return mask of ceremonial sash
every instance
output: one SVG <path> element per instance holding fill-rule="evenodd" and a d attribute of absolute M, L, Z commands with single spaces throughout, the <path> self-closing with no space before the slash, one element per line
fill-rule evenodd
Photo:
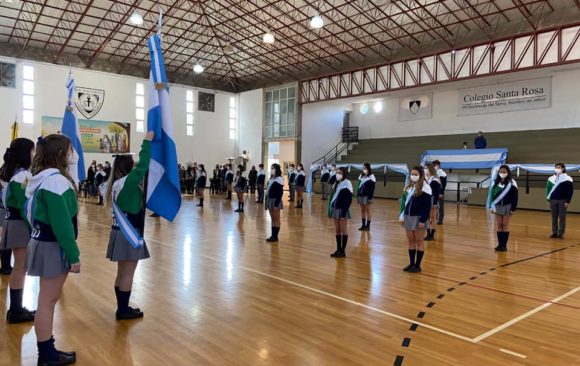
<path fill-rule="evenodd" d="M 571 178 L 565 173 L 558 176 L 555 176 L 555 181 L 553 186 L 547 196 L 547 199 L 550 200 L 551 196 L 558 186 L 562 183 L 566 181 L 571 181 Z M 563 179 L 558 179 L 561 178 Z"/>
<path fill-rule="evenodd" d="M 507 185 L 500 194 L 500 195 L 493 200 L 491 204 L 492 211 L 495 211 L 496 205 L 504 199 L 507 194 L 508 194 L 512 187 L 512 183 L 511 182 L 507 184 Z"/>
<path fill-rule="evenodd" d="M 144 244 L 143 238 L 118 206 L 115 199 L 113 199 L 112 202 L 114 218 L 122 233 L 132 247 L 136 249 L 141 248 Z"/>
<path fill-rule="evenodd" d="M 404 193 L 407 195 L 402 197 L 402 202 L 404 198 L 404 204 L 402 207 L 401 214 L 400 212 L 399 220 L 402 221 L 404 220 L 404 216 L 405 210 L 410 201 L 411 200 L 415 190 L 415 187 L 411 187 L 411 189 L 407 192 Z"/>

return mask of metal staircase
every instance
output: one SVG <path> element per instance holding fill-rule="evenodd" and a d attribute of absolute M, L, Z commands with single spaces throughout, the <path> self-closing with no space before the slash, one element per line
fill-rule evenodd
<path fill-rule="evenodd" d="M 311 164 L 322 164 L 335 163 L 340 161 L 342 156 L 346 155 L 351 148 L 358 143 L 359 127 L 343 127 L 342 129 L 341 140 L 331 149 L 325 154 Z"/>

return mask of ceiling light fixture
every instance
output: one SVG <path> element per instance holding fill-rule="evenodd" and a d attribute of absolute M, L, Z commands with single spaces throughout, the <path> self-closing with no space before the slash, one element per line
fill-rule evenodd
<path fill-rule="evenodd" d="M 223 50 L 224 54 L 229 55 L 234 53 L 235 52 L 234 48 L 231 44 L 227 43 L 223 48 Z"/>
<path fill-rule="evenodd" d="M 273 44 L 275 40 L 274 34 L 272 32 L 268 31 L 263 35 L 263 42 L 267 44 Z"/>
<path fill-rule="evenodd" d="M 199 74 L 203 72 L 204 71 L 204 67 L 200 64 L 196 64 L 195 66 L 194 64 L 193 71 L 197 74 Z"/>
<path fill-rule="evenodd" d="M 363 103 L 360 107 L 360 112 L 363 114 L 367 114 L 369 110 L 369 107 L 367 103 Z"/>
<path fill-rule="evenodd" d="M 383 109 L 383 105 L 382 101 L 378 101 L 374 103 L 373 108 L 374 112 L 376 113 L 380 113 Z"/>
<path fill-rule="evenodd" d="M 323 27 L 324 25 L 324 21 L 322 17 L 317 13 L 316 14 L 313 18 L 312 16 L 310 23 L 310 27 L 314 29 L 319 29 Z"/>
<path fill-rule="evenodd" d="M 129 19 L 132 24 L 137 26 L 142 25 L 144 21 L 142 16 L 141 15 L 138 11 L 134 11 L 132 15 L 131 15 Z"/>

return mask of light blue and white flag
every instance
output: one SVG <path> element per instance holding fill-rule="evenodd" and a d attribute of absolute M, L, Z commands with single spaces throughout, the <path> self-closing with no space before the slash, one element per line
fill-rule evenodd
<path fill-rule="evenodd" d="M 65 110 L 61 131 L 62 134 L 68 137 L 71 141 L 74 155 L 72 160 L 69 164 L 69 173 L 77 185 L 80 181 L 84 181 L 86 177 L 83 151 L 82 147 L 80 130 L 76 115 L 75 105 L 73 99 L 75 83 L 71 73 L 69 73 L 69 77 L 66 83 L 67 93 L 67 104 Z"/>
<path fill-rule="evenodd" d="M 175 218 L 180 208 L 181 198 L 177 158 L 170 112 L 170 105 L 167 81 L 159 34 L 155 34 L 147 40 L 151 59 L 150 77 L 148 85 L 148 110 L 147 121 L 148 131 L 155 131 L 155 137 L 151 144 L 151 159 L 149 170 L 147 192 L 147 207 L 155 213 L 171 221 Z"/>
<path fill-rule="evenodd" d="M 505 148 L 496 148 L 492 149 L 470 149 L 448 150 L 428 150 L 423 153 L 421 161 L 423 163 L 432 162 L 438 159 L 441 163 L 441 168 L 446 169 L 490 169 L 499 164 L 504 164 L 507 158 L 508 150 Z"/>

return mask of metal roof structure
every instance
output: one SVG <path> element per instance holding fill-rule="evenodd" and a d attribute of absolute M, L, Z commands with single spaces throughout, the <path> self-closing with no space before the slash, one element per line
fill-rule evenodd
<path fill-rule="evenodd" d="M 169 80 L 177 83 L 233 92 L 237 92 L 294 81 L 309 80 L 315 78 L 450 50 L 470 45 L 571 24 L 580 19 L 580 0 L 290 0 L 286 1 L 258 0 L 0 0 L 0 55 L 42 61 L 143 77 L 148 77 L 149 58 L 146 39 L 156 28 L 159 11 L 163 12 L 163 46 Z M 315 30 L 309 27 L 310 19 L 317 13 L 324 17 L 324 28 Z M 139 26 L 132 24 L 128 18 L 136 11 L 143 15 L 144 23 Z M 268 30 L 275 35 L 275 44 L 264 44 L 261 38 Z M 198 63 L 204 66 L 204 72 L 198 75 L 191 68 Z"/>

